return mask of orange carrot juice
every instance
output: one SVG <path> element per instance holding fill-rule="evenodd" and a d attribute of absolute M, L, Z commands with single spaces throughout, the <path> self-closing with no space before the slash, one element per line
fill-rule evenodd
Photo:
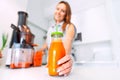
<path fill-rule="evenodd" d="M 65 56 L 65 50 L 63 45 L 62 40 L 57 38 L 58 39 L 53 40 L 51 43 L 49 51 L 48 62 L 48 71 L 49 75 L 53 76 L 57 76 L 58 74 L 57 70 L 58 66 L 57 64 L 58 60 Z"/>

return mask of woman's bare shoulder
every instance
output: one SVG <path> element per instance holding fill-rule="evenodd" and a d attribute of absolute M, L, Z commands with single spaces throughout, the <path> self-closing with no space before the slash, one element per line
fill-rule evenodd
<path fill-rule="evenodd" d="M 75 30 L 75 27 L 73 23 L 69 23 L 71 24 L 68 24 L 68 29 L 73 30 Z"/>

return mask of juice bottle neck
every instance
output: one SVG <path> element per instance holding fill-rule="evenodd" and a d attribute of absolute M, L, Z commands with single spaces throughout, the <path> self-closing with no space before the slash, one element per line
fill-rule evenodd
<path fill-rule="evenodd" d="M 52 42 L 62 42 L 62 37 L 52 37 Z"/>

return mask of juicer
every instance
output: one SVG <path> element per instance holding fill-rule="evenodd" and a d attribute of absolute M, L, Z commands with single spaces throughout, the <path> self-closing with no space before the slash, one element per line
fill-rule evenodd
<path fill-rule="evenodd" d="M 19 11 L 18 14 L 18 25 L 16 26 L 13 24 L 11 24 L 11 28 L 13 29 L 12 35 L 9 48 L 8 50 L 6 62 L 6 66 L 11 67 L 9 66 L 13 66 L 10 68 L 17 68 L 26 67 L 26 65 L 27 65 L 28 68 L 31 64 L 32 65 L 33 60 L 32 62 L 34 51 L 34 45 L 33 47 L 35 35 L 31 32 L 30 28 L 26 25 L 28 15 L 27 13 L 23 11 Z M 25 63 L 29 63 L 27 64 L 23 64 Z"/>

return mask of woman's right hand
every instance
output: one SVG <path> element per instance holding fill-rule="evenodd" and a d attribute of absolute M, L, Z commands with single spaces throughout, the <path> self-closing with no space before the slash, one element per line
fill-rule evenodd
<path fill-rule="evenodd" d="M 69 75 L 72 69 L 73 62 L 72 57 L 71 55 L 66 55 L 65 57 L 61 58 L 58 62 L 59 66 L 60 65 L 57 69 L 57 71 L 59 74 L 60 75 L 64 75 L 65 76 Z"/>

